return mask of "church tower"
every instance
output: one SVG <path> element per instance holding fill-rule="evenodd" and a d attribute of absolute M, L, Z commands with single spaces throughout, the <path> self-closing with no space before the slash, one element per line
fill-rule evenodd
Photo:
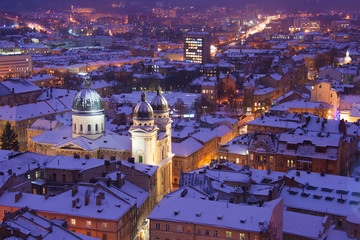
<path fill-rule="evenodd" d="M 154 113 L 152 108 L 150 104 L 146 100 L 146 94 L 142 92 L 141 100 L 134 109 L 133 116 L 133 125 L 130 129 L 132 146 L 132 155 L 135 159 L 135 162 L 143 163 L 153 165 L 157 165 L 158 161 L 157 160 L 155 151 L 156 147 L 157 134 L 159 129 L 154 123 Z"/>
<path fill-rule="evenodd" d="M 171 151 L 171 125 L 172 121 L 169 116 L 168 104 L 165 98 L 161 94 L 161 89 L 159 88 L 157 94 L 151 102 L 151 106 L 146 100 L 146 94 L 142 92 L 141 100 L 134 109 L 133 116 L 133 124 L 130 129 L 132 148 L 132 155 L 135 159 L 135 162 L 143 163 L 158 166 L 157 177 L 157 203 L 167 194 L 171 192 L 172 186 L 172 158 L 174 155 Z"/>
<path fill-rule="evenodd" d="M 162 96 L 162 91 L 160 87 L 158 87 L 157 90 L 157 95 L 152 99 L 151 104 L 152 107 L 154 111 L 154 119 L 155 123 L 159 128 L 160 132 L 163 132 L 164 134 L 163 138 L 166 138 L 166 142 L 165 147 L 164 145 L 162 150 L 161 148 L 162 154 L 161 159 L 163 159 L 167 157 L 172 152 L 171 145 L 171 126 L 173 121 L 171 119 L 169 115 L 169 109 L 167 100 Z"/>
<path fill-rule="evenodd" d="M 101 96 L 95 91 L 91 89 L 91 80 L 88 78 L 84 80 L 84 88 L 79 91 L 76 95 L 73 101 L 72 106 L 72 137 L 75 138 L 81 136 L 91 139 L 96 139 L 104 134 L 105 131 L 104 128 L 105 119 L 103 102 Z"/>

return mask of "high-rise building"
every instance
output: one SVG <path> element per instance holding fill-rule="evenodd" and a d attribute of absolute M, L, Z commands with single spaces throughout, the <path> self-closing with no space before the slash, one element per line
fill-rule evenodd
<path fill-rule="evenodd" d="M 9 76 L 10 77 L 17 77 L 24 76 L 32 74 L 33 69 L 32 56 L 30 55 L 12 55 L 10 56 L 0 56 L 0 78 Z"/>
<path fill-rule="evenodd" d="M 184 35 L 184 61 L 188 62 L 201 63 L 206 63 L 210 61 L 210 33 L 208 32 L 189 32 L 185 34 Z"/>

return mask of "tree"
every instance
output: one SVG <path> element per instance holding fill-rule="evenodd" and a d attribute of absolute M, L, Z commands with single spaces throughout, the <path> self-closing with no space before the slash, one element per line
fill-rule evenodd
<path fill-rule="evenodd" d="M 319 107 L 315 107 L 314 111 L 314 115 L 316 115 L 322 118 L 327 118 L 328 112 L 329 110 L 326 108 L 321 104 L 320 103 Z"/>
<path fill-rule="evenodd" d="M 4 129 L 2 134 L 0 138 L 1 142 L 1 149 L 6 150 L 18 151 L 19 149 L 19 144 L 18 137 L 14 129 L 12 128 L 10 123 L 8 122 L 7 122 Z"/>
<path fill-rule="evenodd" d="M 176 111 L 179 116 L 183 116 L 185 114 L 186 110 L 186 108 L 184 102 L 181 98 L 178 98 L 174 105 L 174 107 Z"/>

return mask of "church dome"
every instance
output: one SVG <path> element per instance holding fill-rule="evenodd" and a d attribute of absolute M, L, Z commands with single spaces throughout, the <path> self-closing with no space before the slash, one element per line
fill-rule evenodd
<path fill-rule="evenodd" d="M 169 111 L 168 104 L 167 100 L 162 96 L 161 89 L 159 86 L 157 89 L 157 95 L 152 99 L 151 104 L 152 107 L 155 113 L 164 113 Z"/>
<path fill-rule="evenodd" d="M 104 109 L 104 107 L 103 102 L 101 97 L 96 91 L 89 88 L 84 88 L 77 93 L 73 101 L 72 107 L 72 111 L 75 113 L 92 114 L 103 113 Z"/>
<path fill-rule="evenodd" d="M 133 114 L 134 118 L 134 119 L 141 120 L 146 120 L 153 119 L 154 115 L 154 113 L 153 109 L 150 104 L 146 101 L 146 94 L 144 93 L 142 93 L 141 97 L 141 101 L 135 106 Z"/>

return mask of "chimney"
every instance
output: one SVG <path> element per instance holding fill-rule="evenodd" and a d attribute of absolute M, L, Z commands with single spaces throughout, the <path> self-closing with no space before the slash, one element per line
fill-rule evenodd
<path fill-rule="evenodd" d="M 96 196 L 96 205 L 99 206 L 101 205 L 101 202 L 102 200 L 100 195 Z"/>
<path fill-rule="evenodd" d="M 121 173 L 118 172 L 116 175 L 117 179 L 117 183 L 116 181 L 117 187 L 121 188 L 119 187 L 121 187 L 123 183 L 122 184 Z"/>
<path fill-rule="evenodd" d="M 99 195 L 101 199 L 105 199 L 105 193 L 103 192 L 99 192 L 98 197 Z"/>
<path fill-rule="evenodd" d="M 22 196 L 22 192 L 20 192 L 16 194 L 15 197 L 15 203 L 17 203 L 20 199 Z"/>
<path fill-rule="evenodd" d="M 129 157 L 128 160 L 129 163 L 133 163 L 134 165 L 135 159 L 133 157 Z"/>
<path fill-rule="evenodd" d="M 85 205 L 86 207 L 89 203 L 90 199 L 90 195 L 85 195 Z"/>
<path fill-rule="evenodd" d="M 75 186 L 72 190 L 72 197 L 74 197 L 78 191 L 78 186 Z"/>

